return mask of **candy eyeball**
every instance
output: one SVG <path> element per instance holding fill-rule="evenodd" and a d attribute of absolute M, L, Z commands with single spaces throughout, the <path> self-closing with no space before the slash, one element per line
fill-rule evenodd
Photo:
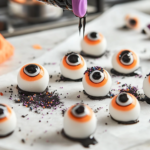
<path fill-rule="evenodd" d="M 87 68 L 86 63 L 84 59 L 81 55 L 77 54 L 78 53 L 71 52 L 64 56 L 60 64 L 60 68 L 62 76 L 65 76 L 63 77 L 68 78 L 74 80 L 82 79 L 84 73 Z"/>
<path fill-rule="evenodd" d="M 66 135 L 72 138 L 83 139 L 88 137 L 94 133 L 96 129 L 97 123 L 97 121 L 94 113 L 90 107 L 86 105 L 82 104 L 78 104 L 69 108 L 65 114 L 64 119 L 64 131 Z"/>
<path fill-rule="evenodd" d="M 138 55 L 134 52 L 130 50 L 126 49 L 125 49 L 123 50 L 122 50 L 118 52 L 115 53 L 112 58 L 112 65 L 114 70 L 120 73 L 127 74 L 129 74 L 136 70 L 140 67 L 140 61 Z"/>
<path fill-rule="evenodd" d="M 83 40 L 82 38 L 81 44 L 82 52 L 83 52 L 88 55 L 90 56 L 94 56 L 97 57 L 101 56 L 105 53 L 107 45 L 107 43 L 105 37 L 101 34 L 97 32 L 91 32 L 85 36 Z"/>
<path fill-rule="evenodd" d="M 48 85 L 49 81 L 49 75 L 46 69 L 40 65 L 38 64 L 28 64 L 24 66 L 23 66 L 19 72 L 18 75 L 17 79 L 18 81 L 18 85 L 19 89 L 20 89 L 26 92 L 35 92 L 40 93 L 45 91 Z"/>
<path fill-rule="evenodd" d="M 144 77 L 143 86 L 143 90 L 145 95 L 149 98 L 150 98 L 150 74 L 146 75 L 145 79 Z M 147 102 L 149 103 L 148 100 Z"/>
<path fill-rule="evenodd" d="M 138 100 L 137 101 L 136 97 L 129 93 L 128 93 L 125 92 L 121 93 L 113 98 L 109 106 L 109 112 L 113 120 L 114 120 L 120 123 L 130 124 L 137 123 L 138 121 L 138 120 L 140 113 L 140 106 Z"/>
<path fill-rule="evenodd" d="M 112 80 L 108 72 L 102 68 L 97 66 L 95 67 L 89 68 L 84 74 L 83 80 L 82 81 L 85 92 L 89 95 L 95 97 L 101 97 L 106 96 L 109 92 L 112 84 Z"/>
<path fill-rule="evenodd" d="M 144 32 L 148 35 L 149 38 L 150 36 L 150 24 L 149 24 L 144 28 Z"/>
<path fill-rule="evenodd" d="M 4 104 L 0 104 L 0 137 L 5 137 L 13 133 L 16 127 L 16 123 L 17 121 L 16 116 L 13 110 L 8 106 Z"/>
<path fill-rule="evenodd" d="M 126 15 L 125 20 L 126 26 L 131 29 L 135 29 L 139 28 L 140 24 L 139 18 L 135 16 L 130 15 Z"/>

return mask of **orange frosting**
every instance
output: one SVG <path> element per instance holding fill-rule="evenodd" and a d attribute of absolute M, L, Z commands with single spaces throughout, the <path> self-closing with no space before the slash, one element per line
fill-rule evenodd
<path fill-rule="evenodd" d="M 14 48 L 9 42 L 5 40 L 3 36 L 0 34 L 0 63 L 3 63 L 5 61 L 14 54 Z"/>
<path fill-rule="evenodd" d="M 88 109 L 90 113 L 87 115 L 83 117 L 81 117 L 79 118 L 74 116 L 71 111 L 75 105 L 71 107 L 70 107 L 67 113 L 68 113 L 69 116 L 72 120 L 83 123 L 86 122 L 90 121 L 92 118 L 93 114 L 92 110 L 89 106 L 85 105 L 87 109 Z"/>
<path fill-rule="evenodd" d="M 116 99 L 118 95 L 117 95 L 113 98 L 111 103 L 114 108 L 120 111 L 130 111 L 131 110 L 136 106 L 137 100 L 132 94 L 128 93 L 127 94 L 132 97 L 133 101 L 132 104 L 131 104 L 127 106 L 121 106 L 116 103 Z"/>
<path fill-rule="evenodd" d="M 84 38 L 84 41 L 90 45 L 96 45 L 102 42 L 103 38 L 103 35 L 99 33 L 100 39 L 93 41 L 88 38 L 88 36 L 87 34 Z"/>
<path fill-rule="evenodd" d="M 44 75 L 44 71 L 43 67 L 38 64 L 34 64 L 38 66 L 39 66 L 41 70 L 40 71 L 40 72 L 37 76 L 33 77 L 31 77 L 25 74 L 24 72 L 24 68 L 30 64 L 26 64 L 28 65 L 23 66 L 20 71 L 20 74 L 21 78 L 27 81 L 35 81 L 41 79 Z"/>
<path fill-rule="evenodd" d="M 80 56 L 81 60 L 81 64 L 77 65 L 78 66 L 73 66 L 69 65 L 66 61 L 67 56 L 65 56 L 62 61 L 62 62 L 64 66 L 65 67 L 70 70 L 78 70 L 84 67 L 85 63 L 82 56 Z"/>
<path fill-rule="evenodd" d="M 118 53 L 116 58 L 119 65 L 124 68 L 127 69 L 131 69 L 135 67 L 137 63 L 138 59 L 136 54 L 132 51 L 127 49 L 124 49 L 131 52 L 133 56 L 133 60 L 134 59 L 132 64 L 130 65 L 126 65 L 122 64 L 119 58 L 119 57 L 124 50 L 122 50 Z"/>
<path fill-rule="evenodd" d="M 99 83 L 95 83 L 91 81 L 88 75 L 88 73 L 85 74 L 85 79 L 88 84 L 93 87 L 101 87 L 105 85 L 108 81 L 108 74 L 104 69 L 104 80 L 103 81 Z"/>
<path fill-rule="evenodd" d="M 9 113 L 7 117 L 1 118 L 0 119 L 0 123 L 7 121 L 12 113 L 12 111 L 10 107 L 6 105 L 5 106 L 7 107 L 8 113 Z"/>

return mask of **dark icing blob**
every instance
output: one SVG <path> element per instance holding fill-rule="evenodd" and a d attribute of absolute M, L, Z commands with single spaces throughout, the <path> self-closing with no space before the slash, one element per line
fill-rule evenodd
<path fill-rule="evenodd" d="M 30 65 L 29 65 L 24 68 L 26 71 L 27 72 L 30 74 L 33 74 L 37 72 L 39 68 L 37 65 L 32 64 Z M 28 75 L 28 74 L 27 73 L 27 75 Z"/>
<path fill-rule="evenodd" d="M 68 57 L 69 62 L 73 63 L 77 63 L 79 59 L 79 56 L 75 54 L 73 54 Z"/>
<path fill-rule="evenodd" d="M 4 113 L 4 109 L 0 108 L 0 115 L 3 115 Z"/>
<path fill-rule="evenodd" d="M 90 32 L 90 37 L 93 39 L 97 39 L 98 37 L 98 33 L 96 32 L 92 32 L 91 34 Z"/>
<path fill-rule="evenodd" d="M 68 81 L 81 82 L 82 80 L 82 78 L 74 80 L 63 76 L 64 75 L 61 75 L 59 80 L 55 80 L 59 82 L 62 81 Z"/>
<path fill-rule="evenodd" d="M 76 114 L 80 114 L 84 113 L 85 107 L 82 105 L 81 105 L 75 110 Z"/>
<path fill-rule="evenodd" d="M 132 52 L 129 52 L 131 51 L 126 50 L 124 51 L 120 54 L 119 59 L 126 63 L 129 63 L 131 59 L 131 56 L 127 55 Z"/>
<path fill-rule="evenodd" d="M 137 20 L 131 19 L 129 21 L 130 25 L 135 26 L 137 22 L 135 21 Z"/>
<path fill-rule="evenodd" d="M 139 68 L 132 72 L 127 74 L 123 73 L 121 73 L 117 71 L 114 69 L 112 69 L 110 70 L 112 74 L 113 74 L 117 76 L 140 76 L 138 77 L 142 76 L 141 66 L 140 68 L 139 66 Z"/>
<path fill-rule="evenodd" d="M 93 73 L 92 77 L 94 78 L 92 79 L 98 80 L 102 77 L 101 76 L 100 72 L 95 72 L 96 73 Z"/>
<path fill-rule="evenodd" d="M 114 119 L 111 115 L 112 120 L 116 121 L 117 122 L 119 123 L 117 124 L 122 124 L 126 125 L 135 124 L 139 122 L 138 118 L 137 120 L 133 120 L 125 122 L 126 121 L 121 121 Z"/>
<path fill-rule="evenodd" d="M 120 102 L 124 103 L 128 101 L 127 93 L 122 93 L 124 94 L 119 95 L 119 100 Z"/>
<path fill-rule="evenodd" d="M 85 92 L 87 91 L 83 90 L 83 93 L 89 97 L 87 98 L 90 98 L 92 100 L 102 100 L 107 98 L 111 98 L 114 97 L 114 94 L 110 92 L 105 96 L 101 96 L 97 97 L 98 96 L 92 96 Z"/>
<path fill-rule="evenodd" d="M 94 145 L 98 143 L 94 137 L 93 136 L 89 136 L 89 137 L 83 139 L 73 138 L 67 135 L 63 129 L 62 132 L 61 132 L 64 137 L 72 141 L 75 141 L 81 143 L 84 147 L 89 148 L 90 145 Z"/>

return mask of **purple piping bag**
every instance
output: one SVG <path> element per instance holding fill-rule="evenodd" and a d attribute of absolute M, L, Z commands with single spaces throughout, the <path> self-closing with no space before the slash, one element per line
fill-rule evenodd
<path fill-rule="evenodd" d="M 87 11 L 87 0 L 72 0 L 72 5 L 73 13 L 77 16 L 81 18 L 84 17 Z"/>

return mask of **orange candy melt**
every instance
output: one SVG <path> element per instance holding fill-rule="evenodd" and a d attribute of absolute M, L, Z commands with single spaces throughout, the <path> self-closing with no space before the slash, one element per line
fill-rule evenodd
<path fill-rule="evenodd" d="M 88 106 L 86 104 L 86 107 L 89 111 L 90 113 L 87 115 L 83 117 L 81 117 L 79 118 L 74 116 L 71 111 L 73 108 L 74 107 L 75 107 L 75 105 L 69 108 L 68 113 L 69 116 L 72 120 L 83 123 L 83 122 L 87 122 L 91 120 L 93 115 L 92 109 Z"/>
<path fill-rule="evenodd" d="M 0 123 L 7 121 L 12 113 L 12 111 L 10 107 L 6 105 L 5 105 L 7 108 L 9 115 L 7 117 L 1 118 L 0 119 Z"/>
<path fill-rule="evenodd" d="M 116 103 L 116 99 L 118 95 L 117 95 L 113 98 L 111 103 L 114 108 L 121 111 L 129 111 L 133 109 L 136 105 L 137 101 L 136 99 L 132 94 L 128 93 L 132 98 L 133 100 L 132 104 L 131 104 L 127 106 L 121 106 Z"/>
<path fill-rule="evenodd" d="M 43 67 L 38 64 L 34 64 L 38 66 L 39 66 L 41 70 L 40 71 L 40 72 L 37 76 L 33 77 L 31 77 L 25 74 L 24 72 L 24 68 L 29 65 L 31 64 L 26 64 L 28 65 L 23 66 L 20 71 L 20 74 L 21 78 L 27 81 L 35 81 L 41 79 L 44 75 L 44 71 Z"/>
<path fill-rule="evenodd" d="M 0 34 L 0 63 L 3 63 L 4 62 L 10 57 L 14 54 L 14 48 L 9 42 L 5 40 L 3 36 Z"/>
<path fill-rule="evenodd" d="M 120 51 L 117 55 L 116 59 L 119 65 L 124 68 L 127 69 L 131 69 L 135 67 L 137 63 L 138 59 L 137 60 L 137 56 L 133 51 L 126 49 L 124 50 L 123 50 Z M 129 51 L 132 53 L 134 61 L 133 62 L 131 65 L 126 65 L 122 64 L 119 58 L 119 57 L 123 51 L 125 51 L 125 50 Z"/>
<path fill-rule="evenodd" d="M 62 61 L 62 62 L 64 66 L 65 67 L 70 70 L 78 70 L 82 68 L 84 68 L 82 67 L 86 64 L 85 63 L 83 59 L 82 56 L 80 56 L 81 60 L 81 64 L 80 64 L 76 66 L 72 66 L 67 63 L 66 60 L 67 57 L 65 56 Z"/>
<path fill-rule="evenodd" d="M 103 81 L 99 83 L 95 83 L 91 81 L 88 75 L 88 73 L 85 74 L 85 79 L 88 84 L 93 87 L 101 87 L 105 85 L 108 81 L 108 75 L 106 71 L 104 69 L 104 80 Z"/>
<path fill-rule="evenodd" d="M 85 36 L 84 39 L 86 42 L 87 43 L 90 45 L 96 45 L 100 43 L 101 43 L 101 42 L 103 39 L 103 35 L 99 33 L 100 39 L 93 41 L 88 38 L 88 35 Z"/>

